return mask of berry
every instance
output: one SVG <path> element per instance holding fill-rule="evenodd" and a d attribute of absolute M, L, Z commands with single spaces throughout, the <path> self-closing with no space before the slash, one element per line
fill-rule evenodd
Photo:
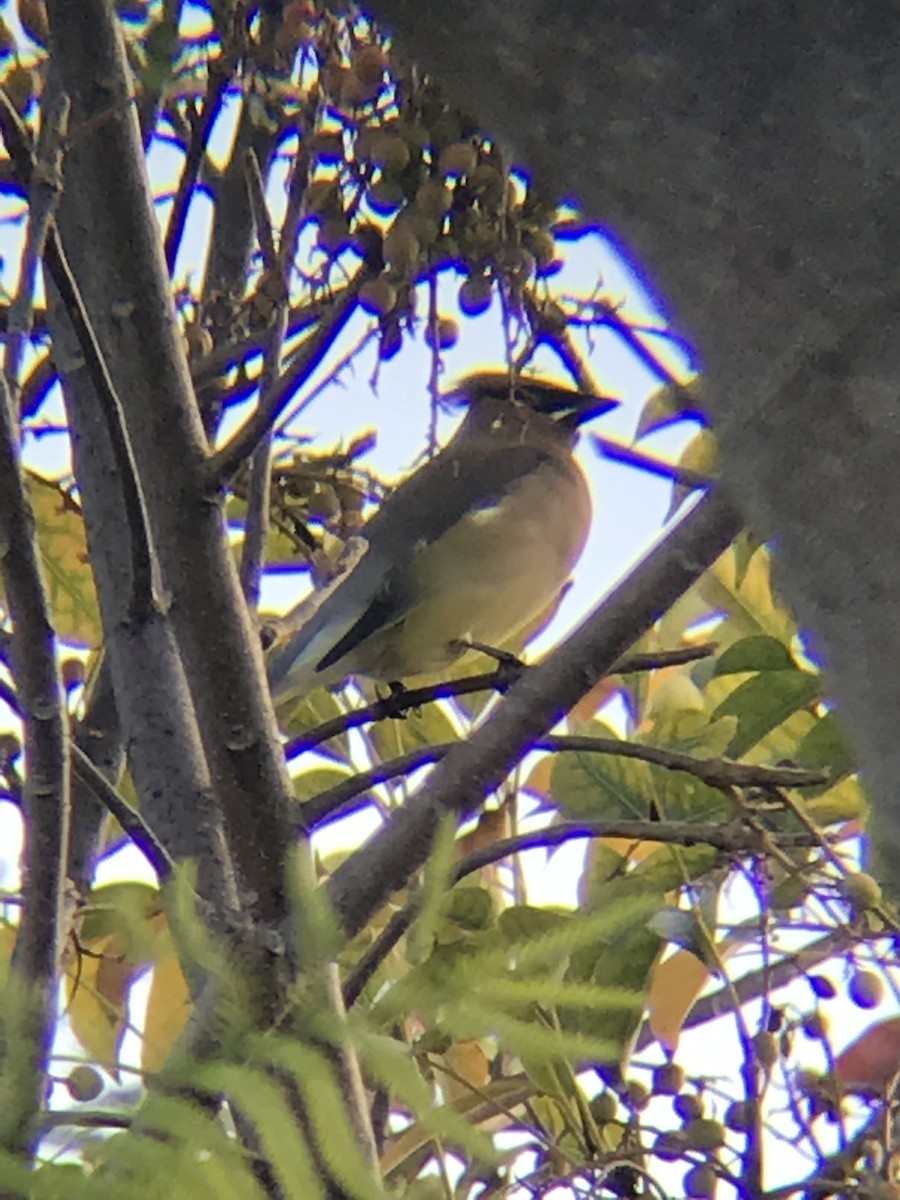
<path fill-rule="evenodd" d="M 688 1143 L 692 1148 L 713 1150 L 722 1146 L 725 1142 L 726 1129 L 722 1122 L 709 1118 L 700 1117 L 690 1122 L 684 1130 L 685 1137 Z"/>
<path fill-rule="evenodd" d="M 838 890 L 843 897 L 855 910 L 864 911 L 878 905 L 882 899 L 882 890 L 877 881 L 869 874 L 861 872 L 846 875 L 839 881 Z"/>
<path fill-rule="evenodd" d="M 699 1200 L 709 1200 L 715 1196 L 717 1180 L 716 1172 L 712 1167 L 706 1164 L 701 1164 L 687 1172 L 683 1181 L 685 1196 Z"/>
<path fill-rule="evenodd" d="M 766 1069 L 772 1068 L 778 1060 L 779 1054 L 778 1042 L 775 1036 L 767 1031 L 757 1033 L 753 1039 L 754 1054 L 759 1065 Z"/>
<path fill-rule="evenodd" d="M 654 1069 L 652 1080 L 652 1091 L 658 1095 L 677 1095 L 685 1085 L 685 1071 L 680 1065 L 669 1062 Z"/>
<path fill-rule="evenodd" d="M 823 975 L 812 975 L 808 977 L 808 982 L 813 992 L 817 998 L 824 1000 L 833 999 L 836 994 L 836 988 L 829 978 Z"/>
<path fill-rule="evenodd" d="M 877 1007 L 881 1002 L 884 996 L 884 985 L 880 976 L 870 971 L 858 971 L 852 976 L 848 991 L 849 998 L 857 1007 L 867 1010 Z"/>
<path fill-rule="evenodd" d="M 103 1090 L 104 1084 L 99 1072 L 93 1067 L 86 1064 L 74 1066 L 66 1081 L 66 1086 L 73 1100 L 80 1102 L 88 1102 L 97 1098 Z"/>

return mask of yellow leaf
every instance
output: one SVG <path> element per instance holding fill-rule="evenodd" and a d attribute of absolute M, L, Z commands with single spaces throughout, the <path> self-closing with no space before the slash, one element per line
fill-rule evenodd
<path fill-rule="evenodd" d="M 7 969 L 11 960 L 16 938 L 16 930 L 14 926 L 4 923 L 0 923 L 0 980 L 4 979 L 6 974 Z"/>
<path fill-rule="evenodd" d="M 170 942 L 170 951 L 161 955 L 154 968 L 147 1006 L 141 1056 L 141 1065 L 145 1071 L 154 1072 L 161 1069 L 183 1029 L 192 1010 L 190 993 L 178 959 Z"/>
<path fill-rule="evenodd" d="M 482 813 L 474 829 L 456 840 L 455 847 L 457 861 L 470 854 L 493 845 L 500 840 L 510 836 L 512 832 L 511 816 L 508 808 L 504 806 L 496 809 L 488 809 Z"/>
<path fill-rule="evenodd" d="M 464 1095 L 471 1095 L 473 1088 L 483 1089 L 489 1081 L 490 1074 L 488 1058 L 478 1040 L 468 1040 L 452 1044 L 442 1057 L 453 1074 L 441 1074 L 441 1087 L 449 1103 L 453 1104 Z"/>
<path fill-rule="evenodd" d="M 103 1067 L 118 1080 L 118 1060 L 121 1041 L 125 1031 L 128 987 L 140 970 L 125 960 L 121 935 L 112 933 L 92 944 L 90 954 L 82 954 L 70 964 L 66 974 L 67 1014 L 73 1032 L 91 1059 Z"/>
<path fill-rule="evenodd" d="M 551 781 L 554 762 L 552 755 L 547 755 L 536 763 L 522 784 L 520 790 L 536 796 L 549 805 L 552 799 Z"/>
<path fill-rule="evenodd" d="M 653 972 L 647 1002 L 649 1028 L 666 1050 L 672 1053 L 676 1051 L 682 1027 L 696 1000 L 713 972 L 691 951 L 682 949 L 666 959 L 657 961 Z M 738 947 L 739 943 L 726 941 L 716 944 L 714 953 L 718 963 L 724 963 Z"/>
<path fill-rule="evenodd" d="M 93 576 L 88 555 L 83 517 L 79 507 L 69 494 L 57 484 L 31 472 L 26 472 L 26 482 L 35 520 L 37 537 L 56 633 L 64 639 L 94 647 L 103 640 Z"/>
<path fill-rule="evenodd" d="M 712 974 L 708 967 L 690 951 L 678 950 L 675 954 L 657 963 L 652 976 L 647 1002 L 649 1026 L 655 1036 L 667 1051 L 674 1053 L 677 1048 L 682 1026 L 700 992 Z"/>
<path fill-rule="evenodd" d="M 701 429 L 687 445 L 678 459 L 678 466 L 682 471 L 706 480 L 715 479 L 719 473 L 719 455 L 715 437 L 709 429 Z M 694 491 L 694 487 L 680 482 L 674 482 L 672 498 L 666 520 L 674 515 L 688 496 Z"/>

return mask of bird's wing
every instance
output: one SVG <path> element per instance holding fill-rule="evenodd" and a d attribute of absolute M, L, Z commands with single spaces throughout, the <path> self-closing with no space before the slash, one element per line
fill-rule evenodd
<path fill-rule="evenodd" d="M 365 533 L 369 540 L 387 558 L 397 559 L 395 548 L 434 543 L 468 514 L 497 506 L 516 484 L 543 465 L 552 465 L 555 459 L 543 449 L 527 444 L 513 446 L 488 443 L 476 449 L 469 444 L 462 455 L 453 454 L 452 445 L 426 466 L 409 477 L 392 493 L 366 526 Z M 441 507 L 435 507 L 434 497 L 442 496 Z"/>
<path fill-rule="evenodd" d="M 419 601 L 415 567 L 416 554 L 439 539 L 469 513 L 496 507 L 521 479 L 542 466 L 552 466 L 556 460 L 542 449 L 528 445 L 487 445 L 474 452 L 471 446 L 458 458 L 450 447 L 429 464 L 409 477 L 389 496 L 361 532 L 368 545 L 361 559 L 310 619 L 273 657 L 269 671 L 272 688 L 277 694 L 289 680 L 311 679 L 339 662 L 375 632 L 401 620 Z M 444 497 L 439 510 L 434 507 L 435 494 Z"/>
<path fill-rule="evenodd" d="M 391 494 L 361 532 L 368 544 L 361 559 L 307 622 L 272 659 L 269 674 L 275 694 L 295 680 L 300 691 L 300 680 L 309 680 L 329 670 L 374 633 L 400 621 L 419 601 L 415 570 L 417 556 L 471 512 L 484 512 L 500 504 L 517 482 L 540 467 L 553 466 L 555 457 L 532 445 L 487 445 L 476 453 L 470 445 L 463 456 L 457 458 L 451 447 L 413 474 Z M 435 496 L 443 496 L 442 506 L 434 506 Z"/>

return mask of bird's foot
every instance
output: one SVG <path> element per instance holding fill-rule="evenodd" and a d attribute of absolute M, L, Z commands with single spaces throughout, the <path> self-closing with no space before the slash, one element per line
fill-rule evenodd
<path fill-rule="evenodd" d="M 517 656 L 508 651 L 504 650 L 470 639 L 466 639 L 465 644 L 468 649 L 473 649 L 493 659 L 496 663 L 495 680 L 494 686 L 497 691 L 503 693 L 518 680 L 527 668 L 525 663 Z"/>
<path fill-rule="evenodd" d="M 412 707 L 408 700 L 409 690 L 401 681 L 388 681 L 388 695 L 379 699 L 383 707 L 384 714 L 388 719 L 399 720 L 406 719 Z"/>

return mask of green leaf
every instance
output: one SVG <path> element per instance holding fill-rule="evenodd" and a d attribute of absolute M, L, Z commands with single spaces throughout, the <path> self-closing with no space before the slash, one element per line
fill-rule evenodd
<path fill-rule="evenodd" d="M 333 787 L 345 782 L 352 777 L 350 773 L 335 768 L 323 767 L 315 767 L 292 778 L 291 783 L 295 798 L 302 803 L 314 798 Z"/>
<path fill-rule="evenodd" d="M 571 922 L 573 915 L 569 912 L 536 907 L 522 904 L 510 907 L 501 912 L 497 922 L 498 928 L 505 939 L 509 942 L 525 941 L 534 936 L 542 936 L 546 933 L 558 930 Z"/>
<path fill-rule="evenodd" d="M 732 550 L 734 557 L 734 565 L 736 586 L 740 587 L 744 579 L 751 560 L 762 544 L 750 531 L 744 530 L 733 544 Z"/>
<path fill-rule="evenodd" d="M 579 752 L 563 752 L 556 756 L 551 777 L 551 795 L 562 813 L 572 819 L 647 819 L 652 791 L 651 768 L 647 763 L 606 754 Z"/>
<path fill-rule="evenodd" d="M 721 792 L 686 772 L 674 772 L 665 767 L 613 754 L 580 752 L 563 752 L 558 755 L 551 778 L 552 797 L 564 815 L 572 819 L 621 819 L 648 820 L 654 805 L 662 818 L 667 820 L 711 819 L 727 811 L 728 805 Z"/>
<path fill-rule="evenodd" d="M 724 651 L 715 662 L 714 675 L 719 676 L 731 674 L 799 669 L 783 641 L 767 635 L 754 635 L 735 642 Z"/>
<path fill-rule="evenodd" d="M 710 480 L 717 478 L 720 472 L 720 464 L 717 440 L 711 430 L 702 428 L 686 446 L 679 457 L 677 466 L 685 472 Z M 672 490 L 672 497 L 666 519 L 670 519 L 678 510 L 684 502 L 696 489 L 691 485 L 675 481 Z"/>
<path fill-rule="evenodd" d="M 491 891 L 486 888 L 468 885 L 454 887 L 444 898 L 440 906 L 440 915 L 443 919 L 465 930 L 483 930 L 488 928 L 494 923 L 494 903 Z"/>
<path fill-rule="evenodd" d="M 686 405 L 697 407 L 703 384 L 701 376 L 695 376 L 684 384 L 666 384 L 651 393 L 642 407 L 635 436 L 636 441 L 650 433 L 666 427 L 682 419 Z"/>
<path fill-rule="evenodd" d="M 732 715 L 738 718 L 738 729 L 727 750 L 731 757 L 739 758 L 767 734 L 796 712 L 814 703 L 820 696 L 820 683 L 817 676 L 797 669 L 770 671 L 756 675 L 742 683 L 720 704 L 713 714 L 715 718 Z"/>
<path fill-rule="evenodd" d="M 820 718 L 813 727 L 800 742 L 793 757 L 799 765 L 814 768 L 818 767 L 829 770 L 835 778 L 853 771 L 855 766 L 851 749 L 845 737 L 838 718 L 835 712 L 831 711 Z"/>
<path fill-rule="evenodd" d="M 859 780 L 856 776 L 846 776 L 835 785 L 819 795 L 807 799 L 804 806 L 809 816 L 813 818 L 821 828 L 846 821 L 866 818 L 868 811 L 868 802 Z"/>
<path fill-rule="evenodd" d="M 162 913 L 162 903 L 160 893 L 156 887 L 138 882 L 120 882 L 93 888 L 85 908 L 83 922 L 79 936 L 81 943 L 86 944 L 114 934 L 120 935 L 126 944 L 144 941 L 146 936 L 142 931 L 149 919 Z"/>

